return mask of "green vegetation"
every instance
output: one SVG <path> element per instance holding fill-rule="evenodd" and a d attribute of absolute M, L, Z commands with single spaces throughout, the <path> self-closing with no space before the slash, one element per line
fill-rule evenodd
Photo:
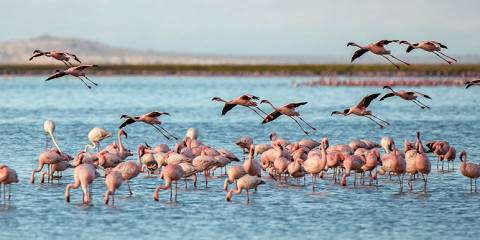
<path fill-rule="evenodd" d="M 304 75 L 306 76 L 339 74 L 343 75 L 375 73 L 381 75 L 418 75 L 441 76 L 455 76 L 467 74 L 480 74 L 480 64 L 461 64 L 447 65 L 443 64 L 429 65 L 413 65 L 409 67 L 402 67 L 400 71 L 389 65 L 370 65 L 354 64 L 350 65 L 334 64 L 319 64 L 317 65 L 101 65 L 100 68 L 87 70 L 90 74 L 109 75 L 248 75 Z M 52 73 L 55 69 L 64 68 L 64 66 L 54 65 L 33 65 L 0 65 L 0 74 L 25 75 L 47 75 Z"/>

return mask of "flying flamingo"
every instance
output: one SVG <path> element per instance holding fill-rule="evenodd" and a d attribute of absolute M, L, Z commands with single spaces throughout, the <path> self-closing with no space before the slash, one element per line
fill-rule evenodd
<path fill-rule="evenodd" d="M 406 50 L 407 53 L 415 49 L 421 49 L 425 51 L 434 53 L 437 56 L 448 63 L 448 64 L 452 64 L 453 62 L 449 60 L 444 58 L 445 57 L 449 58 L 455 62 L 457 62 L 457 60 L 453 58 L 448 56 L 441 52 L 442 48 L 445 49 L 449 49 L 444 44 L 434 41 L 420 41 L 422 42 L 412 44 L 407 41 L 403 40 L 398 43 L 400 44 L 405 44 L 409 46 Z M 439 54 L 443 55 L 444 57 L 440 56 Z"/>
<path fill-rule="evenodd" d="M 86 152 L 87 150 L 87 148 L 93 149 L 97 148 L 97 153 L 100 149 L 100 142 L 107 138 L 111 137 L 112 135 L 113 134 L 109 132 L 104 129 L 99 127 L 96 127 L 91 130 L 90 131 L 87 136 L 90 143 L 86 145 L 85 150 Z"/>
<path fill-rule="evenodd" d="M 471 163 L 467 162 L 467 153 L 463 150 L 460 154 L 460 159 L 461 163 L 460 168 L 460 172 L 466 177 L 470 178 L 470 190 L 472 193 L 472 184 L 474 179 L 475 185 L 475 192 L 477 192 L 476 182 L 477 180 L 480 176 L 480 165 L 473 163 Z"/>
<path fill-rule="evenodd" d="M 255 110 L 255 108 L 266 115 L 268 114 L 266 113 L 258 107 L 256 102 L 252 101 L 253 100 L 259 100 L 259 98 L 253 95 L 249 94 L 245 94 L 229 101 L 224 100 L 218 97 L 214 97 L 213 96 L 212 101 L 224 102 L 225 104 L 223 109 L 222 110 L 222 116 L 224 115 L 232 109 L 237 105 L 246 107 L 252 110 L 253 111 L 263 119 L 263 116 Z"/>
<path fill-rule="evenodd" d="M 57 69 L 55 73 L 46 79 L 45 81 L 47 81 L 69 75 L 76 77 L 81 80 L 86 87 L 90 89 L 91 89 L 91 86 L 86 83 L 82 77 L 83 77 L 91 83 L 96 86 L 98 86 L 99 85 L 88 78 L 83 70 L 93 67 L 98 67 L 98 65 L 78 65 L 80 66 L 71 67 L 63 71 Z"/>
<path fill-rule="evenodd" d="M 10 187 L 12 183 L 18 183 L 18 177 L 16 171 L 12 169 L 5 165 L 0 165 L 0 184 L 3 185 L 3 190 L 4 202 L 6 198 L 10 201 L 11 195 L 11 187 Z M 8 185 L 8 198 L 6 197 L 7 195 L 6 194 L 5 185 Z"/>
<path fill-rule="evenodd" d="M 160 178 L 165 180 L 165 185 L 161 186 L 158 186 L 155 190 L 153 195 L 154 199 L 154 201 L 158 201 L 159 199 L 159 195 L 158 195 L 160 190 L 170 189 L 170 201 L 172 201 L 172 191 L 173 191 L 171 186 L 173 181 L 175 182 L 175 202 L 177 199 L 177 192 L 178 188 L 177 185 L 178 181 L 182 178 L 184 174 L 183 169 L 178 165 L 174 165 L 170 164 L 163 168 L 163 169 L 160 175 Z"/>
<path fill-rule="evenodd" d="M 473 80 L 465 82 L 465 87 L 468 88 L 475 85 L 480 85 L 480 79 L 476 79 L 478 80 Z"/>
<path fill-rule="evenodd" d="M 123 115 L 122 114 L 121 119 L 125 118 L 126 119 L 118 128 L 122 128 L 130 124 L 132 124 L 136 122 L 142 122 L 146 124 L 150 125 L 156 129 L 158 131 L 168 140 L 170 140 L 170 137 L 175 138 L 173 139 L 178 140 L 178 138 L 173 135 L 161 126 L 161 121 L 157 118 L 163 115 L 167 115 L 170 116 L 170 114 L 166 112 L 152 111 L 154 112 L 151 112 L 136 116 Z M 163 130 L 164 132 L 161 131 Z"/>
<path fill-rule="evenodd" d="M 58 145 L 53 134 L 53 133 L 55 130 L 55 125 L 53 121 L 51 120 L 46 120 L 43 125 L 44 131 L 46 135 L 45 148 L 46 151 L 48 148 L 48 134 L 50 137 L 52 142 L 59 151 L 61 152 L 61 150 Z"/>
<path fill-rule="evenodd" d="M 86 164 L 81 164 L 78 166 L 74 168 L 74 183 L 72 184 L 68 184 L 66 187 L 65 194 L 65 198 L 67 203 L 70 202 L 70 190 L 71 188 L 76 189 L 80 186 L 81 186 L 83 194 L 83 204 L 88 204 L 90 200 L 89 189 L 88 190 L 89 186 L 91 191 L 91 185 L 93 181 L 97 175 L 97 173 L 94 165 L 92 164 L 84 163 Z"/>
<path fill-rule="evenodd" d="M 346 109 L 345 108 L 343 112 L 335 111 L 330 114 L 332 115 L 336 114 L 346 116 L 353 114 L 358 116 L 365 117 L 369 119 L 375 123 L 381 127 L 379 128 L 384 128 L 384 126 L 378 122 L 373 119 L 374 118 L 383 122 L 388 125 L 390 125 L 389 123 L 379 118 L 372 114 L 372 112 L 367 110 L 367 108 L 374 99 L 378 97 L 381 93 L 377 93 L 369 95 L 368 95 L 363 98 L 362 99 L 359 103 L 351 107 Z"/>
<path fill-rule="evenodd" d="M 249 190 L 252 189 L 256 189 L 258 185 L 265 184 L 265 183 L 260 177 L 248 175 L 244 175 L 244 176 L 238 179 L 237 182 L 237 189 L 232 189 L 228 191 L 226 197 L 226 201 L 230 202 L 232 198 L 233 193 L 237 194 L 238 196 L 242 191 L 242 189 L 245 189 L 247 193 L 247 204 L 250 200 L 249 195 Z"/>
<path fill-rule="evenodd" d="M 391 90 L 391 93 L 388 93 L 381 97 L 379 101 L 382 101 L 387 98 L 397 96 L 405 100 L 411 101 L 413 102 L 421 108 L 423 109 L 427 108 L 429 109 L 431 108 L 421 102 L 417 99 L 420 96 L 424 97 L 428 99 L 432 98 L 427 95 L 419 92 L 411 91 L 406 91 L 402 90 L 397 92 L 393 90 L 390 86 L 384 86 L 383 89 L 387 89 Z"/>
<path fill-rule="evenodd" d="M 300 113 L 294 110 L 300 106 L 307 104 L 307 102 L 291 103 L 282 106 L 277 108 L 270 101 L 266 100 L 263 100 L 259 103 L 266 103 L 270 105 L 274 110 L 274 111 L 267 115 L 262 122 L 262 124 L 264 124 L 270 122 L 274 120 L 280 116 L 283 115 L 287 116 L 295 121 L 299 127 L 303 130 L 304 133 L 308 135 L 308 133 L 300 124 L 294 117 L 298 118 L 313 130 L 316 131 L 317 129 L 312 126 L 301 118 Z"/>
<path fill-rule="evenodd" d="M 369 51 L 374 54 L 381 56 L 387 60 L 392 64 L 398 69 L 400 68 L 400 67 L 390 60 L 387 56 L 389 56 L 405 64 L 406 65 L 411 65 L 408 63 L 403 61 L 392 55 L 391 56 L 391 51 L 386 49 L 385 48 L 384 46 L 389 44 L 393 42 L 398 42 L 398 40 L 381 40 L 375 43 L 371 43 L 367 46 L 363 47 L 354 42 L 350 42 L 346 45 L 348 46 L 355 46 L 359 48 L 361 48 L 360 49 L 356 51 L 352 57 L 351 62 L 358 58 L 364 54 Z"/>
<path fill-rule="evenodd" d="M 36 50 L 32 53 L 34 54 L 29 58 L 29 61 L 33 60 L 35 58 L 42 56 L 50 57 L 60 61 L 69 67 L 73 67 L 73 64 L 69 62 L 70 58 L 72 58 L 79 63 L 81 63 L 80 59 L 74 54 L 66 52 L 51 51 L 45 52 L 44 52 L 40 50 Z"/>
<path fill-rule="evenodd" d="M 112 206 L 114 206 L 114 196 L 115 192 L 121 185 L 123 181 L 122 175 L 120 172 L 116 171 L 111 171 L 105 178 L 105 183 L 107 187 L 107 191 L 105 193 L 104 199 L 104 203 L 108 205 L 110 196 L 112 197 Z"/>

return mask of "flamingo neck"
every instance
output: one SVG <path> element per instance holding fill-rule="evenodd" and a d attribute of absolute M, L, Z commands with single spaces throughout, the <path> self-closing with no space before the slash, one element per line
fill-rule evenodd
<path fill-rule="evenodd" d="M 125 153 L 125 149 L 123 145 L 121 136 L 121 132 L 119 131 L 117 135 L 119 144 L 119 149 L 120 155 L 123 155 Z"/>
<path fill-rule="evenodd" d="M 48 131 L 48 133 L 50 136 L 52 141 L 55 146 L 60 152 L 61 154 L 62 152 L 56 141 L 56 140 L 52 132 L 50 131 Z"/>

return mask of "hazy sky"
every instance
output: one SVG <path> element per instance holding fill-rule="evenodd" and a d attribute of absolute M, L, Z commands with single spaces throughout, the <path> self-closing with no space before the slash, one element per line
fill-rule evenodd
<path fill-rule="evenodd" d="M 352 51 L 344 46 L 348 41 L 353 40 L 364 43 L 381 39 L 407 39 L 413 41 L 427 39 L 436 39 L 449 45 L 449 52 L 459 54 L 480 54 L 480 0 L 426 0 L 422 1 L 405 0 L 399 1 L 371 0 L 355 1 L 337 0 L 333 1 L 311 0 L 244 0 L 240 1 L 220 0 L 131 0 L 127 1 L 113 0 L 90 0 L 76 1 L 54 0 L 0 0 L 1 17 L 0 26 L 0 41 L 27 38 L 45 34 L 57 36 L 80 37 L 105 42 L 113 45 L 172 52 L 260 55 L 288 55 L 337 56 Z"/>

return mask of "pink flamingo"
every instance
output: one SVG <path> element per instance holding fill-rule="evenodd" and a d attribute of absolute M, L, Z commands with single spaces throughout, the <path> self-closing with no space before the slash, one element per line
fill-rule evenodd
<path fill-rule="evenodd" d="M 249 149 L 249 155 L 247 160 L 245 160 L 243 166 L 245 170 L 247 173 L 248 174 L 252 176 L 256 176 L 261 177 L 261 167 L 259 163 L 255 160 L 253 156 L 254 154 L 254 145 L 252 144 Z"/>
<path fill-rule="evenodd" d="M 247 193 L 247 204 L 250 200 L 249 195 L 249 190 L 251 189 L 255 189 L 259 186 L 257 185 L 265 184 L 265 183 L 260 177 L 248 175 L 245 175 L 237 180 L 237 189 L 232 189 L 228 191 L 226 197 L 226 201 L 230 202 L 232 198 L 233 192 L 237 195 L 239 195 L 242 191 L 242 189 L 245 189 Z"/>
<path fill-rule="evenodd" d="M 112 171 L 106 176 L 105 181 L 105 183 L 107 187 L 107 190 L 104 197 L 104 203 L 108 205 L 110 196 L 112 197 L 112 206 L 114 206 L 114 196 L 115 192 L 121 185 L 123 181 L 122 175 L 120 172 L 116 171 Z"/>
<path fill-rule="evenodd" d="M 379 101 L 382 101 L 387 98 L 397 96 L 404 100 L 411 101 L 413 102 L 422 109 L 426 109 L 424 108 L 430 109 L 430 107 L 424 104 L 417 99 L 419 96 L 424 97 L 428 99 L 431 99 L 431 97 L 425 94 L 419 92 L 411 91 L 406 91 L 402 90 L 397 92 L 393 90 L 390 86 L 384 86 L 383 89 L 387 89 L 391 90 L 391 93 L 388 93 L 381 97 Z"/>
<path fill-rule="evenodd" d="M 264 124 L 270 122 L 283 115 L 287 116 L 296 122 L 299 127 L 301 128 L 304 133 L 308 135 L 308 133 L 300 124 L 294 117 L 296 117 L 299 119 L 314 131 L 318 130 L 312 126 L 301 118 L 300 113 L 294 110 L 297 108 L 303 105 L 307 104 L 307 102 L 291 103 L 289 103 L 280 107 L 275 107 L 270 101 L 266 100 L 263 100 L 259 103 L 266 103 L 270 105 L 274 110 L 274 111 L 267 115 L 262 122 L 262 124 Z"/>
<path fill-rule="evenodd" d="M 67 203 L 70 202 L 70 190 L 71 188 L 76 189 L 80 186 L 81 186 L 83 194 L 83 204 L 88 204 L 90 200 L 89 189 L 90 186 L 97 175 L 97 173 L 94 165 L 86 163 L 87 164 L 81 164 L 78 166 L 74 168 L 74 183 L 72 184 L 68 184 L 66 187 L 65 194 L 65 198 Z"/>
<path fill-rule="evenodd" d="M 11 184 L 14 183 L 18 183 L 18 177 L 16 171 L 10 168 L 6 165 L 0 165 L 0 184 L 3 185 L 3 188 L 4 202 L 6 198 L 10 201 L 11 195 Z M 6 196 L 6 191 L 5 186 L 8 185 L 8 199 Z"/>
<path fill-rule="evenodd" d="M 183 177 L 184 173 L 182 168 L 178 165 L 172 165 L 170 164 L 163 168 L 163 169 L 160 175 L 160 178 L 165 180 L 165 185 L 161 186 L 158 186 L 155 190 L 153 195 L 154 201 L 158 201 L 159 199 L 159 191 L 161 190 L 170 189 L 170 201 L 172 201 L 172 182 L 175 182 L 175 202 L 177 199 L 177 192 L 178 188 L 177 186 L 178 180 L 179 180 Z"/>
<path fill-rule="evenodd" d="M 74 54 L 66 52 L 52 51 L 50 51 L 44 52 L 40 50 L 36 50 L 33 52 L 33 56 L 29 58 L 29 61 L 32 61 L 33 59 L 41 56 L 50 57 L 60 61 L 69 67 L 73 67 L 73 64 L 69 62 L 70 58 L 72 58 L 79 63 L 81 63 L 80 59 Z"/>
<path fill-rule="evenodd" d="M 116 171 L 121 173 L 123 180 L 127 182 L 129 193 L 131 195 L 133 194 L 129 183 L 130 180 L 138 176 L 140 172 L 143 172 L 143 167 L 141 159 L 145 152 L 145 146 L 139 144 L 137 150 L 138 154 L 137 163 L 133 161 L 128 161 L 119 163 L 119 164 L 112 169 L 112 171 Z"/>
<path fill-rule="evenodd" d="M 149 125 L 153 127 L 159 132 L 168 140 L 170 140 L 170 137 L 175 138 L 173 139 L 177 140 L 179 139 L 161 126 L 161 121 L 157 118 L 163 115 L 171 116 L 170 115 L 170 114 L 166 112 L 152 111 L 154 112 L 151 112 L 136 116 L 123 115 L 119 118 L 123 119 L 127 119 L 118 127 L 122 128 L 128 125 L 138 122 L 142 122 Z M 164 132 L 161 131 L 163 130 Z"/>
<path fill-rule="evenodd" d="M 55 73 L 46 79 L 45 81 L 49 81 L 53 79 L 59 78 L 64 76 L 69 75 L 73 76 L 81 80 L 84 85 L 88 88 L 91 89 L 92 87 L 85 82 L 81 77 L 83 77 L 91 83 L 96 86 L 98 86 L 98 84 L 89 79 L 83 71 L 84 70 L 88 68 L 94 67 L 98 67 L 98 65 L 78 65 L 80 66 L 71 67 L 63 71 L 61 71 L 57 69 Z"/>
<path fill-rule="evenodd" d="M 42 152 L 39 156 L 39 164 L 37 169 L 33 170 L 31 175 L 30 182 L 31 183 L 33 184 L 35 180 L 35 174 L 36 172 L 40 172 L 45 164 L 47 165 L 47 169 L 49 178 L 48 180 L 50 183 L 50 178 L 51 174 L 50 173 L 50 165 L 52 164 L 56 164 L 62 161 L 67 161 L 71 158 L 67 154 L 61 153 L 59 149 L 55 148 Z"/>
<path fill-rule="evenodd" d="M 370 52 L 376 55 L 377 55 L 381 56 L 387 60 L 392 64 L 398 69 L 400 68 L 399 66 L 394 63 L 387 57 L 385 56 L 389 56 L 405 64 L 406 65 L 411 65 L 408 63 L 403 61 L 392 55 L 390 50 L 385 49 L 385 46 L 393 42 L 398 42 L 398 40 L 381 40 L 375 43 L 372 43 L 364 47 L 357 44 L 358 43 L 350 42 L 346 45 L 348 46 L 355 46 L 359 48 L 361 48 L 360 49 L 356 51 L 352 57 L 351 62 L 358 58 L 367 52 Z"/>
<path fill-rule="evenodd" d="M 369 119 L 379 126 L 380 128 L 384 128 L 384 126 L 373 119 L 372 118 L 372 117 L 383 122 L 384 123 L 388 125 L 390 125 L 389 123 L 373 115 L 372 111 L 367 110 L 368 107 L 373 100 L 377 98 L 380 94 L 381 93 L 377 93 L 369 95 L 368 95 L 363 98 L 360 102 L 353 106 L 344 110 L 343 112 L 335 111 L 332 112 L 331 115 L 337 114 L 338 115 L 348 116 L 352 114 L 357 115 L 355 116 L 365 117 Z"/>
<path fill-rule="evenodd" d="M 249 94 L 246 94 L 229 101 L 224 100 L 218 97 L 214 97 L 213 96 L 212 101 L 223 102 L 225 103 L 224 107 L 222 110 L 222 116 L 224 115 L 236 106 L 243 106 L 248 108 L 253 111 L 263 119 L 263 116 L 254 109 L 256 109 L 266 115 L 268 113 L 266 113 L 258 107 L 256 102 L 252 101 L 253 100 L 259 100 L 259 98 L 253 95 Z"/>
<path fill-rule="evenodd" d="M 415 49 L 421 49 L 425 51 L 433 53 L 441 59 L 445 61 L 449 64 L 452 64 L 453 62 L 444 58 L 445 57 L 449 58 L 455 62 L 457 62 L 457 60 L 449 56 L 448 56 L 441 52 L 442 49 L 449 49 L 444 44 L 434 41 L 420 41 L 422 42 L 412 44 L 407 41 L 403 40 L 398 43 L 400 44 L 405 44 L 409 46 L 406 50 L 407 54 L 408 53 Z M 439 54 L 443 55 L 444 57 L 440 56 Z"/>
<path fill-rule="evenodd" d="M 467 153 L 463 150 L 460 154 L 460 162 L 461 160 L 460 171 L 463 176 L 470 178 L 470 190 L 472 193 L 472 184 L 474 179 L 475 185 L 475 192 L 477 192 L 476 182 L 477 180 L 480 176 L 480 166 L 479 164 L 471 163 L 467 162 Z"/>

